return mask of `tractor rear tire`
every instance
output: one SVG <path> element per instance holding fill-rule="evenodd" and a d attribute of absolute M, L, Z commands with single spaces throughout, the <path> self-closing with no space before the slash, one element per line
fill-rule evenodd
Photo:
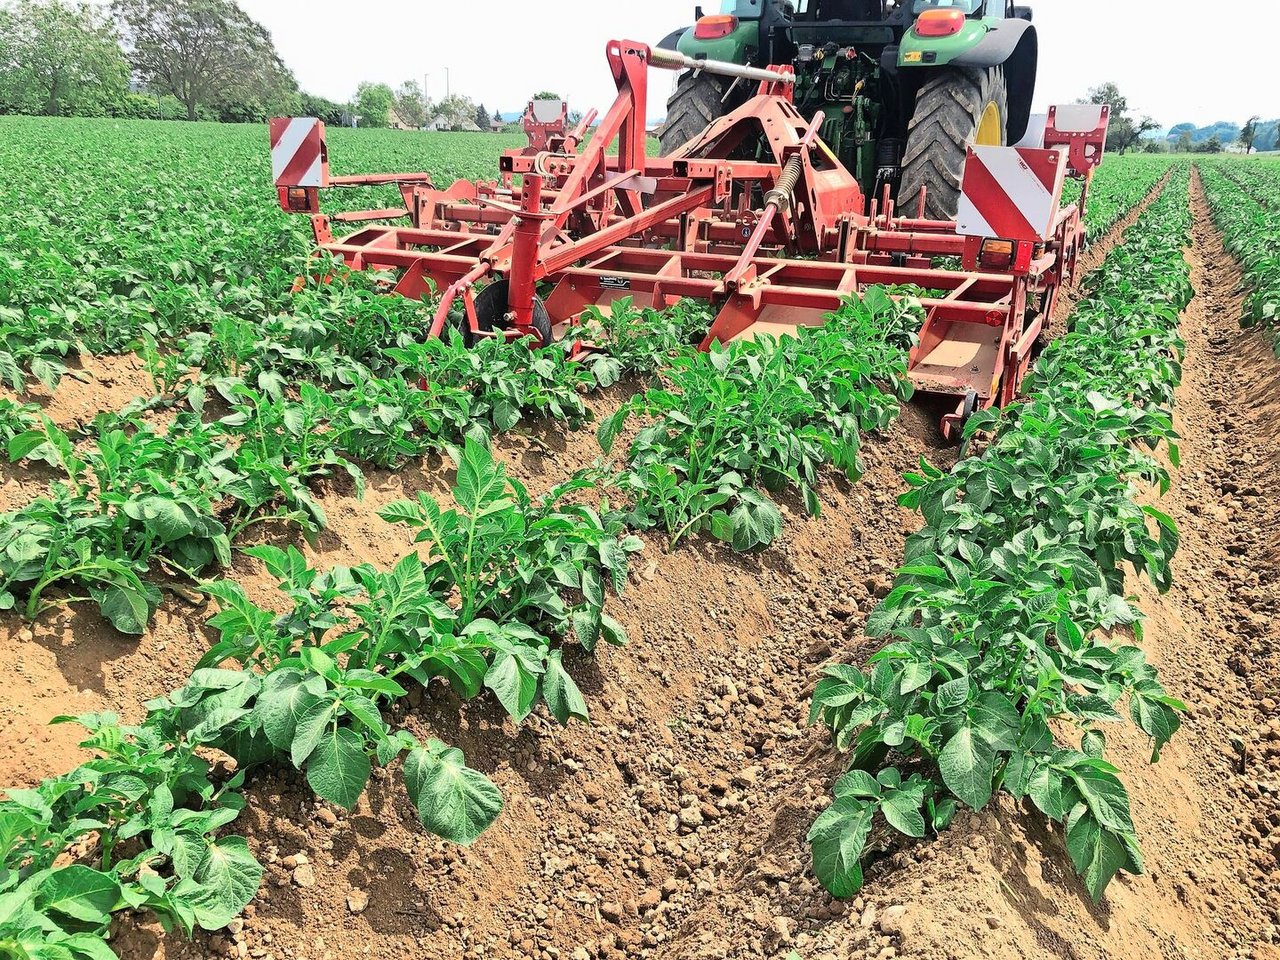
<path fill-rule="evenodd" d="M 729 112 L 738 104 L 726 105 L 725 98 L 731 80 L 705 72 L 688 71 L 680 76 L 676 89 L 667 102 L 667 118 L 659 133 L 661 156 L 668 156 L 701 133 L 709 124 Z"/>
<path fill-rule="evenodd" d="M 898 195 L 898 206 L 907 216 L 915 216 L 921 186 L 927 188 L 925 214 L 927 219 L 950 220 L 956 216 L 967 146 L 974 143 L 1001 146 L 1007 143 L 1008 98 L 1003 66 L 989 68 L 942 68 L 920 88 L 909 129 Z"/>

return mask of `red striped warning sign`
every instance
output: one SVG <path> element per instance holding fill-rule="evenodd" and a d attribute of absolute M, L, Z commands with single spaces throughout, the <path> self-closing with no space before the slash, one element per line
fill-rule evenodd
<path fill-rule="evenodd" d="M 1058 213 L 1066 166 L 1066 151 L 1017 147 L 971 146 L 968 150 L 962 181 L 957 216 L 957 232 L 962 235 L 1024 241 L 1048 240 L 1053 236 L 1053 225 Z"/>
<path fill-rule="evenodd" d="M 280 187 L 321 187 L 327 184 L 327 160 L 324 149 L 324 127 L 320 120 L 313 118 L 273 118 L 270 122 L 271 153 L 274 183 Z"/>

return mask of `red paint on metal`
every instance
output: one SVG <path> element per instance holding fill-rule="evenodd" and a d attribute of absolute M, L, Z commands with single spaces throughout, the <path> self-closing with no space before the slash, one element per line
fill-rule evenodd
<path fill-rule="evenodd" d="M 897 217 L 890 196 L 868 210 L 856 181 L 819 140 L 820 118 L 808 122 L 793 108 L 787 83 L 761 82 L 760 93 L 667 158 L 646 157 L 644 124 L 650 51 L 645 45 L 615 40 L 605 48 L 618 95 L 587 140 L 586 120 L 572 132 L 549 131 L 544 140 L 502 155 L 499 181 L 460 182 L 438 191 L 427 174 L 375 174 L 327 178 L 330 187 L 396 184 L 405 207 L 343 213 L 332 219 L 355 221 L 406 215 L 411 225 L 367 224 L 336 240 L 330 232 L 331 218 L 318 213 L 318 189 L 312 219 L 318 247 L 354 268 L 392 271 L 395 294 L 419 299 L 441 291 L 428 333 L 440 337 L 459 307 L 472 334 L 482 335 L 474 303 L 479 284 L 507 280 L 508 337 L 533 333 L 534 299 L 541 283 L 551 286 L 545 306 L 555 329 L 572 340 L 571 357 L 590 352 L 577 324 L 582 311 L 628 296 L 639 306 L 663 308 L 686 296 L 709 302 L 717 313 L 704 345 L 750 335 L 758 323 L 770 331 L 819 324 L 847 298 L 872 285 L 914 284 L 935 292 L 921 300 L 927 315 L 917 348 L 911 351 L 909 375 L 921 390 L 962 396 L 973 389 L 982 408 L 1015 396 L 1037 337 L 1061 285 L 1074 275 L 1083 230 L 1076 205 L 1059 209 L 1047 241 L 1018 242 L 1006 268 L 979 268 L 982 237 L 957 235 L 955 222 L 924 219 L 922 202 L 904 202 L 915 217 Z M 955 341 L 996 343 L 980 363 L 929 364 L 937 347 Z M 965 270 L 934 270 L 932 259 L 961 255 Z M 767 148 L 757 160 L 736 160 L 743 146 L 760 142 Z M 999 193 L 990 171 L 976 166 L 971 172 Z M 273 143 L 283 135 L 273 120 Z M 1018 233 L 1031 229 L 1024 216 Z"/>
<path fill-rule="evenodd" d="M 269 125 L 270 147 L 276 147 L 284 133 L 288 128 L 291 118 L 270 118 Z"/>

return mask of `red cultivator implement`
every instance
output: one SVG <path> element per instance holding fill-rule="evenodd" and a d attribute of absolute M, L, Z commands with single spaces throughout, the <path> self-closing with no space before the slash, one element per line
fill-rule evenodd
<path fill-rule="evenodd" d="M 619 96 L 587 138 L 594 112 L 573 129 L 530 129 L 530 148 L 502 155 L 500 183 L 459 182 L 439 191 L 425 173 L 330 177 L 322 123 L 313 119 L 272 120 L 273 167 L 282 208 L 311 214 L 317 245 L 352 268 L 394 271 L 394 293 L 418 299 L 443 291 L 430 328 L 434 336 L 456 322 L 465 337 L 535 335 L 544 343 L 568 338 L 579 351 L 577 319 L 587 307 L 630 295 L 638 305 L 663 308 L 686 296 L 708 302 L 717 312 L 704 346 L 763 333 L 784 334 L 800 325 L 820 325 L 844 298 L 872 284 L 915 284 L 925 289 L 926 323 L 909 365 L 914 384 L 925 392 L 955 396 L 958 408 L 943 419 L 949 436 L 964 414 L 1014 397 L 1062 284 L 1071 282 L 1083 234 L 1080 204 L 1060 205 L 1064 175 L 1088 178 L 1101 157 L 1107 122 L 1105 108 L 1059 108 L 1049 114 L 1043 148 L 975 148 L 969 154 L 958 221 L 901 216 L 887 193 L 868 202 L 855 179 L 817 135 L 823 116 L 805 121 L 792 104 L 790 68 L 761 69 L 701 60 L 635 43 L 614 40 L 606 51 Z M 757 95 L 668 157 L 646 156 L 647 69 L 651 67 L 713 70 L 760 84 Z M 327 216 L 318 209 L 321 188 L 396 184 L 404 206 Z M 406 218 L 411 225 L 367 225 L 335 240 L 331 223 Z M 935 267 L 938 257 L 959 258 L 962 270 Z"/>

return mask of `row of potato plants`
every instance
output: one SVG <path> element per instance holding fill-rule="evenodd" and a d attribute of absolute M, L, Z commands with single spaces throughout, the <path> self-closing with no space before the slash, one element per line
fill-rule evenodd
<path fill-rule="evenodd" d="M 468 348 L 459 338 L 416 340 L 427 305 L 374 293 L 371 278 L 353 273 L 341 281 L 351 289 L 327 295 L 320 310 L 305 292 L 298 294 L 292 315 L 273 319 L 274 335 L 258 340 L 264 329 L 225 320 L 211 334 L 188 337 L 183 353 L 148 352 L 149 363 L 171 371 L 155 374 L 155 395 L 117 413 L 104 413 L 78 432 L 60 429 L 34 406 L 0 400 L 0 433 L 11 459 L 44 461 L 59 472 L 42 497 L 0 517 L 0 610 L 20 604 L 29 619 L 53 605 L 90 599 L 121 632 L 142 633 L 161 598 L 157 585 L 164 575 L 193 579 L 209 568 L 229 565 L 231 547 L 253 524 L 289 522 L 313 533 L 328 522 L 313 489 L 319 480 L 344 472 L 361 492 L 364 466 L 392 467 L 428 452 L 459 454 L 463 443 L 546 417 L 576 428 L 591 416 L 584 395 L 625 375 L 648 375 L 681 343 L 705 330 L 706 313 L 689 303 L 665 312 L 635 312 L 636 323 L 610 330 L 606 351 L 590 365 L 570 362 L 563 352 L 489 339 Z M 176 408 L 162 429 L 145 419 L 152 408 L 166 403 Z M 208 412 L 216 405 L 230 411 L 217 418 Z"/>
<path fill-rule="evenodd" d="M 1095 172 L 1090 184 L 1084 221 L 1090 237 L 1096 238 L 1104 235 L 1135 207 L 1170 170 L 1171 160 L 1167 157 L 1136 154 L 1123 157 L 1109 157 Z M 1070 179 L 1064 183 L 1063 203 L 1078 201 L 1083 181 Z"/>
<path fill-rule="evenodd" d="M 405 678 L 424 684 L 441 676 L 465 699 L 489 690 L 517 723 L 541 701 L 561 723 L 588 717 L 586 701 L 564 665 L 562 644 L 570 638 L 589 652 L 598 642 L 625 643 L 623 627 L 604 611 L 605 594 L 623 589 L 629 555 L 642 545 L 624 529 L 637 515 L 610 508 L 601 494 L 617 484 L 596 469 L 583 471 L 535 501 L 475 437 L 462 437 L 450 446 L 459 460 L 452 509 L 425 495 L 381 510 L 384 519 L 414 528 L 428 555 L 410 554 L 388 572 L 364 566 L 317 571 L 293 548 L 249 547 L 245 552 L 263 562 L 289 602 L 281 614 L 257 605 L 231 579 L 202 583 L 221 610 L 209 623 L 221 636 L 182 689 L 151 703 L 141 725 L 121 725 L 115 716 L 81 716 L 95 760 L 0 803 L 0 829 L 14 840 L 6 868 L 15 910 L 0 920 L 0 937 L 24 947 L 56 941 L 69 956 L 102 956 L 110 912 L 128 907 L 150 909 L 169 928 L 222 927 L 255 894 L 262 872 L 243 839 L 217 835 L 242 810 L 244 773 L 262 762 L 288 762 L 301 771 L 318 797 L 349 809 L 359 797 L 375 763 L 386 766 L 402 755 L 404 784 L 426 828 L 450 840 L 468 844 L 500 813 L 501 794 L 455 750 L 388 725 L 383 715 L 405 692 Z M 786 414 L 814 451 L 856 450 L 857 429 L 885 425 L 897 403 L 873 377 L 901 378 L 904 351 L 919 310 L 875 291 L 834 318 L 827 334 L 806 336 L 807 350 L 771 345 L 739 353 L 730 365 L 757 376 L 765 363 L 774 392 L 797 394 L 810 383 L 822 403 Z M 148 498 L 120 465 L 140 462 L 151 479 L 196 473 L 197 489 L 226 479 L 201 458 L 207 451 L 174 440 L 207 431 L 198 401 L 158 440 L 142 425 L 100 432 L 95 454 L 76 454 L 67 436 L 49 425 L 14 435 L 13 453 L 57 461 L 68 474 L 87 503 L 100 496 L 114 505 L 113 516 L 139 517 L 170 534 L 172 506 Z M 623 377 L 677 377 L 706 318 L 686 305 L 661 314 L 624 304 L 591 319 L 604 350 L 584 368 L 599 386 Z M 226 561 L 231 534 L 218 531 L 217 544 L 202 552 L 184 537 L 156 537 L 196 570 L 211 560 Z M 233 426 L 255 423 L 225 463 L 270 433 L 233 403 L 249 388 L 240 379 L 216 384 L 232 406 Z M 283 459 L 337 465 L 316 455 L 317 420 L 298 413 L 294 426 L 313 456 L 290 450 Z M 235 776 L 221 778 L 196 751 L 213 747 L 235 758 Z M 54 866 L 68 852 L 96 848 L 97 865 Z M 511 358 L 473 354 L 478 381 Z M 177 450 L 187 460 L 152 463 L 137 436 L 149 447 Z M 414 346 L 401 346 L 403 363 L 434 363 Z M 303 384 L 298 404 L 321 403 L 316 388 Z M 718 431 L 726 443 L 742 445 L 736 426 Z M 272 405 L 270 394 L 253 391 L 253 410 Z M 857 344 L 867 357 L 833 346 L 839 337 Z M 598 508 L 570 501 L 584 493 L 597 494 Z M 744 469 L 753 480 L 771 467 L 768 453 L 758 469 Z M 204 381 L 183 393 L 188 403 L 202 395 Z M 99 593 L 109 615 L 120 601 Z M 808 479 L 822 459 L 809 451 Z M 134 544 L 116 529 L 112 543 Z M 290 421 L 288 406 L 271 420 Z"/>
<path fill-rule="evenodd" d="M 661 529 L 672 547 L 688 536 L 706 532 L 741 552 L 769 545 L 782 531 L 782 514 L 771 496 L 791 488 L 799 492 L 808 513 L 817 516 L 821 506 L 815 489 L 821 468 L 829 465 L 854 480 L 863 473 L 859 439 L 864 432 L 886 429 L 912 392 L 906 374 L 908 354 L 924 316 L 915 290 L 874 287 L 847 301 L 819 327 L 799 327 L 794 335 L 780 339 L 765 337 L 712 346 L 709 352 L 682 350 L 670 359 L 657 385 L 630 398 L 600 424 L 596 434 L 606 455 L 631 419 L 644 422 L 627 447 L 619 483 L 632 504 L 627 521 L 638 530 Z"/>
<path fill-rule="evenodd" d="M 234 580 L 203 583 L 220 610 L 209 622 L 220 636 L 181 689 L 148 703 L 142 723 L 129 726 L 110 713 L 57 719 L 86 726 L 94 759 L 30 789 L 11 789 L 0 807 L 0 835 L 5 849 L 0 885 L 0 942 L 13 957 L 106 958 L 111 913 L 124 909 L 151 910 L 168 930 L 219 929 L 255 897 L 263 872 L 244 838 L 220 834 L 243 810 L 245 775 L 260 763 L 286 763 L 301 771 L 317 797 L 345 808 L 355 807 L 375 764 L 386 767 L 402 756 L 401 780 L 425 828 L 446 840 L 470 844 L 502 810 L 501 793 L 485 775 L 467 767 L 460 750 L 387 723 L 388 708 L 406 695 L 406 679 L 425 685 L 442 676 L 463 699 L 489 691 L 518 723 L 541 701 L 561 723 L 588 717 L 586 701 L 563 663 L 563 642 L 570 636 L 589 652 L 599 642 L 624 643 L 625 631 L 604 609 L 606 594 L 623 589 L 630 554 L 642 546 L 605 502 L 597 509 L 571 499 L 594 485 L 585 470 L 536 500 L 476 440 L 463 445 L 450 507 L 424 495 L 383 508 L 383 518 L 412 527 L 426 546 L 384 572 L 367 565 L 314 571 L 295 548 L 247 547 L 277 580 L 285 602 L 281 613 L 254 603 Z M 228 754 L 235 764 L 210 764 L 209 749 Z"/>
<path fill-rule="evenodd" d="M 896 301 L 877 289 L 842 309 L 829 324 L 780 343 L 741 343 L 704 355 L 688 345 L 706 326 L 706 312 L 688 303 L 664 312 L 635 309 L 628 300 L 588 319 L 605 350 L 588 364 L 570 363 L 562 353 L 486 339 L 468 349 L 459 339 L 415 341 L 409 332 L 424 306 L 370 293 L 368 277 L 344 277 L 354 290 L 325 299 L 325 316 L 308 313 L 305 295 L 276 338 L 255 342 L 255 331 L 225 321 L 213 334 L 187 338 L 193 353 L 168 355 L 172 373 L 155 373 L 156 397 L 181 397 L 182 407 L 161 431 L 142 419 L 154 399 L 117 414 L 104 413 L 77 436 L 11 402 L 0 414 L 10 459 L 45 460 L 60 471 L 44 496 L 4 516 L 0 534 L 0 610 L 20 603 L 28 618 L 53 605 L 91 599 L 122 632 L 141 633 L 160 601 L 155 572 L 188 577 L 230 562 L 230 545 L 254 524 L 280 520 L 318 531 L 327 521 L 312 489 L 316 481 L 344 471 L 361 490 L 364 464 L 388 468 L 427 451 L 456 451 L 466 437 L 482 439 L 532 418 L 552 418 L 575 428 L 591 416 L 583 395 L 622 377 L 664 378 L 658 386 L 627 402 L 599 430 L 606 450 L 628 416 L 653 419 L 633 444 L 621 484 L 635 505 L 628 518 L 637 529 L 663 525 L 673 542 L 706 527 L 742 551 L 770 542 L 780 530 L 781 514 L 753 484 L 775 491 L 789 482 L 799 487 L 811 512 L 818 510 L 813 487 L 819 465 L 831 462 L 852 477 L 859 474 L 858 431 L 884 428 L 907 395 L 905 357 L 921 311 L 912 297 Z M 215 420 L 205 414 L 210 393 L 231 411 Z M 363 326 L 363 352 L 351 349 L 352 330 Z M 153 370 L 161 362 L 153 349 L 147 355 Z"/>
<path fill-rule="evenodd" d="M 1225 247 L 1240 264 L 1247 292 L 1240 323 L 1247 327 L 1280 328 L 1280 207 L 1275 198 L 1280 197 L 1280 165 L 1273 162 L 1226 160 L 1217 162 L 1201 162 L 1198 167 L 1213 220 L 1223 235 Z M 1276 351 L 1280 356 L 1280 342 L 1276 342 Z"/>
<path fill-rule="evenodd" d="M 1242 158 L 1238 156 L 1226 157 L 1219 156 L 1202 158 L 1196 161 L 1197 170 L 1202 173 L 1205 165 L 1238 185 L 1255 201 L 1264 208 L 1273 206 L 1278 202 L 1274 192 L 1276 179 L 1280 172 L 1280 164 L 1273 158 Z"/>
<path fill-rule="evenodd" d="M 1105 759 L 1106 727 L 1127 715 L 1154 742 L 1153 762 L 1178 727 L 1182 704 L 1167 693 L 1139 647 L 1122 639 L 1127 627 L 1141 641 L 1141 615 L 1124 588 L 1126 570 L 1144 574 L 1162 591 L 1168 587 L 1177 534 L 1170 517 L 1138 500 L 1147 484 L 1167 488 L 1170 476 L 1154 452 L 1161 444 L 1173 465 L 1179 461 L 1170 410 L 1183 350 L 1176 324 L 1192 292 L 1182 251 L 1190 226 L 1186 171 L 1181 169 L 1088 283 L 1088 297 L 1076 307 L 1068 333 L 1045 349 L 1028 381 L 1026 398 L 1002 412 L 975 415 L 965 435 L 990 434 L 986 449 L 944 473 L 923 461 L 901 502 L 920 511 L 925 526 L 910 537 L 894 587 L 868 618 L 867 636 L 890 641 L 864 665 L 829 666 L 814 692 L 810 719 L 827 725 L 839 750 L 851 750 L 850 769 L 834 786 L 834 799 L 808 833 L 816 875 L 833 895 L 850 896 L 863 882 L 863 863 L 895 843 L 894 833 L 917 839 L 947 827 L 959 804 L 981 810 L 999 790 L 1026 802 L 1062 829 L 1070 858 L 1096 900 L 1117 871 L 1140 872 L 1142 863 L 1127 794 L 1116 767 Z"/>
<path fill-rule="evenodd" d="M 0 836 L 8 840 L 0 889 L 0 941 L 29 956 L 109 957 L 104 941 L 112 911 L 149 909 L 170 929 L 221 928 L 255 895 L 262 871 L 242 838 L 218 835 L 242 810 L 244 773 L 260 762 L 287 762 L 303 772 L 318 797 L 348 808 L 355 804 L 375 762 L 385 766 L 403 754 L 402 778 L 426 828 L 445 838 L 468 844 L 499 814 L 502 797 L 455 749 L 386 724 L 385 709 L 405 694 L 403 681 L 444 677 L 463 698 L 489 690 L 517 722 L 542 701 L 560 722 L 587 717 L 586 701 L 563 664 L 561 642 L 570 635 L 584 648 L 626 641 L 622 626 L 604 610 L 605 595 L 625 584 L 628 555 L 641 547 L 617 510 L 575 502 L 598 487 L 600 472 L 587 469 L 536 500 L 496 462 L 481 439 L 530 415 L 580 420 L 584 387 L 653 372 L 667 353 L 706 326 L 700 310 L 684 305 L 661 314 L 645 310 L 609 333 L 608 350 L 587 367 L 520 343 L 467 350 L 458 342 L 416 344 L 398 336 L 392 376 L 380 379 L 332 346 L 318 343 L 306 359 L 341 359 L 359 376 L 351 392 L 323 390 L 280 362 L 247 368 L 209 365 L 157 386 L 186 404 L 161 433 L 133 414 L 102 416 L 79 438 L 11 403 L 0 411 L 13 457 L 44 460 L 64 472 L 45 496 L 7 519 L 0 560 L 8 601 L 26 585 L 25 609 L 38 614 L 47 591 L 74 585 L 86 591 L 51 603 L 96 598 L 109 619 L 125 632 L 141 632 L 160 595 L 144 576 L 153 562 L 189 577 L 230 563 L 231 542 L 260 519 L 290 518 L 311 529 L 325 520 L 306 483 L 335 468 L 360 475 L 354 459 L 383 465 L 430 449 L 445 449 L 459 461 L 452 507 L 424 495 L 383 509 L 384 519 L 412 527 L 426 546 L 386 572 L 367 566 L 315 571 L 294 548 L 248 547 L 245 552 L 264 563 L 290 604 L 282 614 L 255 605 L 231 579 L 200 583 L 221 609 L 210 622 L 221 638 L 181 689 L 150 703 L 143 723 L 127 726 L 110 714 L 58 719 L 85 725 L 95 760 L 0 802 Z M 219 776 L 201 753 L 220 749 L 237 761 L 234 777 Z M 369 420 L 401 424 L 395 445 L 377 442 Z M 231 413 L 209 422 L 202 401 L 215 389 Z M 431 387 L 422 391 L 405 380 L 430 367 Z M 284 371 L 303 380 L 286 394 Z"/>

